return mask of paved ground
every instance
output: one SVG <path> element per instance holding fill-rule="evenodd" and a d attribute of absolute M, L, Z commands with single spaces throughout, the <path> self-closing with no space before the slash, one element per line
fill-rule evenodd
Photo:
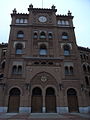
<path fill-rule="evenodd" d="M 56 120 L 90 120 L 90 114 L 86 114 L 76 113 L 60 114 L 54 113 L 36 113 L 28 114 L 14 113 L 0 113 L 0 120 L 37 120 L 35 119 L 40 120 L 53 120 L 51 119 Z"/>

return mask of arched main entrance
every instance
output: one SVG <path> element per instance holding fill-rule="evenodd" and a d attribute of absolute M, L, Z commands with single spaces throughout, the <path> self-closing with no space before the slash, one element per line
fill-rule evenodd
<path fill-rule="evenodd" d="M 56 101 L 55 90 L 51 87 L 50 87 L 46 89 L 46 93 L 45 102 L 46 108 L 46 112 L 56 112 Z"/>
<path fill-rule="evenodd" d="M 75 89 L 71 88 L 69 90 L 68 88 L 67 95 L 68 104 L 69 112 L 79 112 L 78 103 L 77 93 Z"/>
<path fill-rule="evenodd" d="M 42 102 L 43 104 L 42 99 L 42 91 L 39 87 L 35 87 L 32 91 L 32 95 L 31 106 L 32 110 L 31 111 L 35 113 L 35 112 L 39 113 L 42 112 Z"/>
<path fill-rule="evenodd" d="M 20 90 L 18 88 L 14 88 L 10 90 L 9 95 L 8 108 L 8 112 L 19 112 L 20 100 Z"/>

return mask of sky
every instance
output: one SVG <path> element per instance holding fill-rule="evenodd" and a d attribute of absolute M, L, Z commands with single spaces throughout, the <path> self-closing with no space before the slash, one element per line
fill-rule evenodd
<path fill-rule="evenodd" d="M 69 9 L 71 11 L 73 16 L 74 16 L 73 22 L 75 29 L 75 34 L 78 47 L 79 46 L 86 47 L 90 48 L 90 0 L 0 0 L 0 43 L 4 43 L 8 42 L 9 38 L 10 28 L 11 21 L 11 17 L 10 14 L 11 14 L 13 9 L 16 8 L 18 13 L 28 13 L 28 9 L 27 9 L 32 2 L 34 8 L 51 8 L 52 5 L 55 5 L 57 10 L 57 12 L 56 14 L 66 15 L 68 12 Z"/>

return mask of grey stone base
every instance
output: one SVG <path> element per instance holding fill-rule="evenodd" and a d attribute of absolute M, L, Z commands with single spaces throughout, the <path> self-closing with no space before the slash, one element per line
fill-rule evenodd
<path fill-rule="evenodd" d="M 0 107 L 0 112 L 5 112 L 6 113 L 8 108 L 6 107 Z"/>
<path fill-rule="evenodd" d="M 31 113 L 31 107 L 20 107 L 19 110 L 20 113 Z"/>
<path fill-rule="evenodd" d="M 59 113 L 68 113 L 68 107 L 59 107 Z"/>
<path fill-rule="evenodd" d="M 86 107 L 79 107 L 79 112 L 82 113 L 89 113 L 90 111 L 90 106 Z"/>
<path fill-rule="evenodd" d="M 56 107 L 56 112 L 59 113 L 68 113 L 68 107 Z M 20 107 L 19 110 L 20 113 L 31 113 L 31 107 Z M 89 113 L 90 111 L 90 106 L 86 107 L 79 107 L 79 112 L 82 113 Z M 0 112 L 5 112 L 6 114 L 8 107 L 0 107 Z M 46 112 L 46 108 L 44 107 L 42 107 L 42 112 L 45 113 Z"/>
<path fill-rule="evenodd" d="M 42 107 L 42 112 L 45 113 L 46 111 L 46 107 Z"/>

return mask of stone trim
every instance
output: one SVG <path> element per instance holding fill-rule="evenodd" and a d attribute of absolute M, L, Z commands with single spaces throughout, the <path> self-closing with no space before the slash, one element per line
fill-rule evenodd
<path fill-rule="evenodd" d="M 22 113 L 31 113 L 31 107 L 19 107 L 19 112 Z"/>
<path fill-rule="evenodd" d="M 79 107 L 79 112 L 82 113 L 89 113 L 90 111 L 90 106 L 86 107 Z"/>
<path fill-rule="evenodd" d="M 8 107 L 0 107 L 0 112 L 5 112 L 6 114 Z"/>

